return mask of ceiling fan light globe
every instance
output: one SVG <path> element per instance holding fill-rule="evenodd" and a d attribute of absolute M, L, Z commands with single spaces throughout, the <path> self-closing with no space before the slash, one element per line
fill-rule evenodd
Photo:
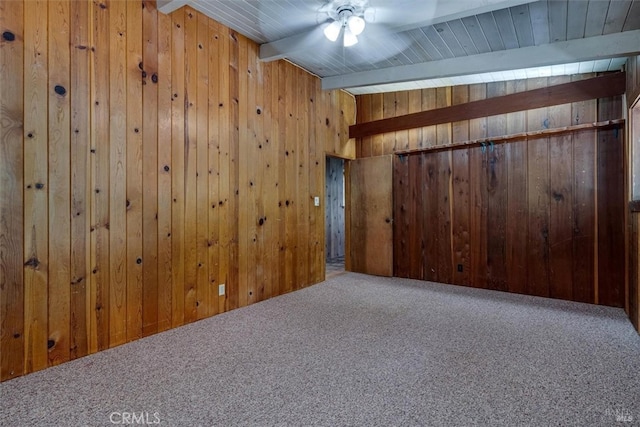
<path fill-rule="evenodd" d="M 358 43 L 358 41 L 357 36 L 348 28 L 350 27 L 346 27 L 344 32 L 343 43 L 344 47 L 349 47 L 354 45 Z"/>
<path fill-rule="evenodd" d="M 347 22 L 349 30 L 356 36 L 361 34 L 364 30 L 365 26 L 365 20 L 358 16 L 353 15 L 348 18 Z"/>
<path fill-rule="evenodd" d="M 342 27 L 340 22 L 338 21 L 333 21 L 332 23 L 325 27 L 324 32 L 325 37 L 331 41 L 334 42 L 336 41 L 340 33 Z"/>

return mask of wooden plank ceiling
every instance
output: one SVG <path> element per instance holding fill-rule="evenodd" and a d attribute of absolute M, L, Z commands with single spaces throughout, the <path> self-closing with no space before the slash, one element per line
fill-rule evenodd
<path fill-rule="evenodd" d="M 183 5 L 188 4 L 255 41 L 261 44 L 261 59 L 268 60 L 284 57 L 305 69 L 325 79 L 331 87 L 355 87 L 352 81 L 346 80 L 343 86 L 338 78 L 368 71 L 383 70 L 386 84 L 407 80 L 393 71 L 403 67 L 427 64 L 436 67 L 444 60 L 471 57 L 485 62 L 490 58 L 483 55 L 520 49 L 591 38 L 597 47 L 596 38 L 632 31 L 640 39 L 640 0 L 546 0 L 531 2 L 524 0 L 469 0 L 462 2 L 407 0 L 370 0 L 369 4 L 376 9 L 376 22 L 368 24 L 355 47 L 345 48 L 324 38 L 321 31 L 327 16 L 318 10 L 325 4 L 325 0 L 273 0 L 269 1 L 249 0 L 159 0 L 161 10 L 169 12 Z M 591 71 L 610 71 L 619 68 L 624 60 L 612 61 L 604 53 L 597 58 L 601 62 L 583 65 Z M 611 52 L 611 57 L 623 57 L 640 48 L 639 41 L 637 47 Z M 568 62 L 566 54 L 558 58 L 557 63 L 578 63 L 588 58 L 573 58 Z M 571 43 L 561 45 L 564 51 L 571 50 Z M 511 69 L 523 68 L 514 60 Z M 609 43 L 616 45 L 616 39 L 609 38 Z M 386 90 L 398 90 L 395 86 Z M 361 89 L 357 93 L 368 92 Z"/>

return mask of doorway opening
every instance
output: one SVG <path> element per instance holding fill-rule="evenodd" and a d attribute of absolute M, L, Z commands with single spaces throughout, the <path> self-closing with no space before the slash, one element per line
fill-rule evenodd
<path fill-rule="evenodd" d="M 326 156 L 325 183 L 325 245 L 326 279 L 345 272 L 345 178 L 344 174 L 345 166 L 345 161 L 341 158 Z"/>

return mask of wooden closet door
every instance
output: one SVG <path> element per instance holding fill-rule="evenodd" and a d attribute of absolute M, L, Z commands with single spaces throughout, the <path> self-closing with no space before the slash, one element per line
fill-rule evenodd
<path fill-rule="evenodd" d="M 358 159 L 348 162 L 347 171 L 349 187 L 349 228 L 350 240 L 349 251 L 350 263 L 346 266 L 350 271 L 374 275 L 391 277 L 393 273 L 393 171 L 392 164 L 393 155 L 382 156 Z"/>

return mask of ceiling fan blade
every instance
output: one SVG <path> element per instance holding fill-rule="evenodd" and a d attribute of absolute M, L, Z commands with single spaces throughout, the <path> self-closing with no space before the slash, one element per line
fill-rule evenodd
<path fill-rule="evenodd" d="M 390 5 L 388 1 L 382 0 L 370 0 L 369 7 L 375 9 L 375 23 L 388 25 L 390 28 L 402 26 L 405 23 L 415 21 L 417 16 L 421 19 L 428 19 L 434 15 L 438 1 L 410 0 L 404 0 L 401 6 L 398 4 Z"/>
<path fill-rule="evenodd" d="M 331 3 L 326 3 L 322 5 L 318 10 L 319 13 L 327 13 L 332 10 L 333 10 L 332 5 Z"/>

